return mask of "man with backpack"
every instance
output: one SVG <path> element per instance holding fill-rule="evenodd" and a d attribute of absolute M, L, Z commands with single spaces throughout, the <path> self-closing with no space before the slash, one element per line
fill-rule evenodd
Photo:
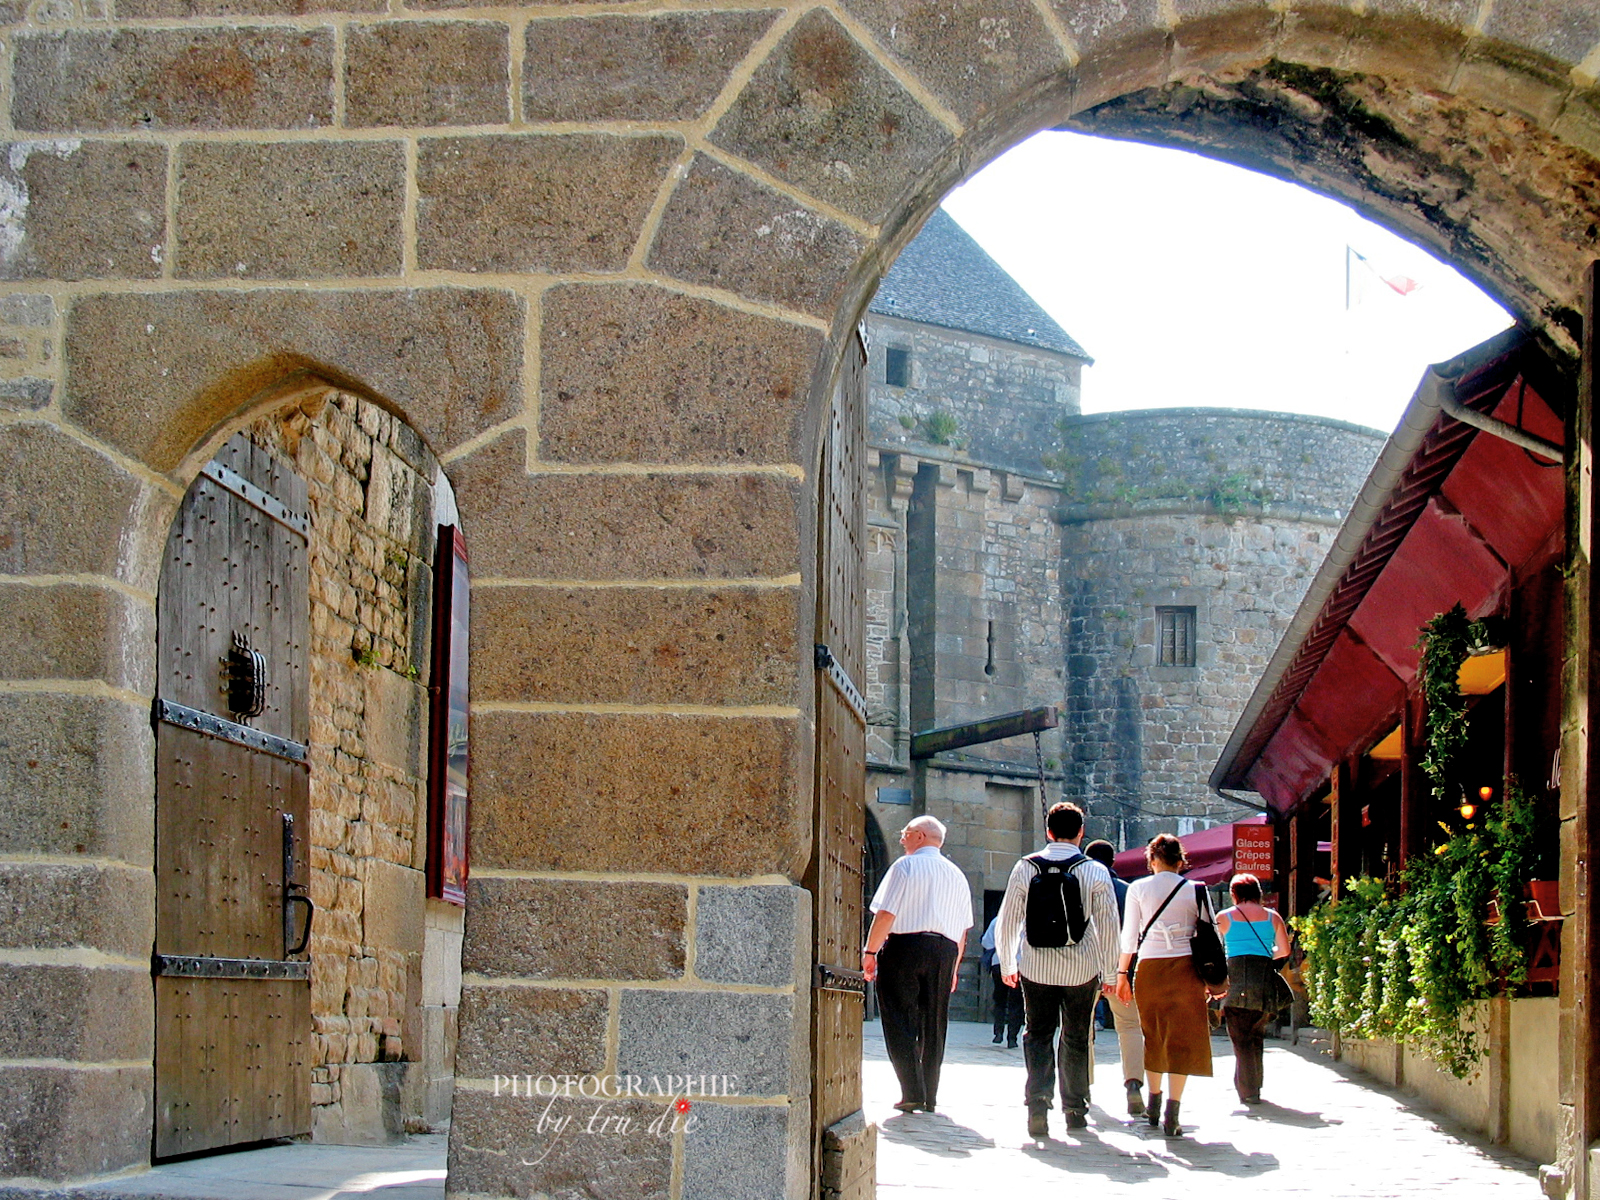
<path fill-rule="evenodd" d="M 1086 1128 L 1092 1065 L 1092 1017 L 1097 998 L 1116 981 L 1119 929 L 1115 896 L 1109 871 L 1080 851 L 1085 819 L 1080 807 L 1065 802 L 1054 805 L 1046 816 L 1047 847 L 1018 861 L 1011 874 L 1000 912 L 996 943 L 1003 979 L 1014 987 L 1020 979 L 1025 1011 L 1024 1050 L 1029 1136 L 1046 1138 L 1053 1093 L 1058 1086 L 1068 1130 Z"/>

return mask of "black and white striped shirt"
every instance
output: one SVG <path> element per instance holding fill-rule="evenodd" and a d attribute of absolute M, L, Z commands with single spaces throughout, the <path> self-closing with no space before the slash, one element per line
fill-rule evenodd
<path fill-rule="evenodd" d="M 899 859 L 890 868 L 874 896 L 870 906 L 872 912 L 886 911 L 894 913 L 891 934 L 935 932 L 959 943 L 964 933 L 974 923 L 971 889 L 963 872 L 934 846 L 928 845 Z"/>
<path fill-rule="evenodd" d="M 1090 921 L 1082 940 L 1074 946 L 1057 948 L 1034 948 L 1026 942 L 1025 927 L 1028 885 L 1039 871 L 1036 865 L 1023 858 L 1013 868 L 999 915 L 996 939 L 997 958 L 1003 975 L 1019 974 L 1032 982 L 1056 986 L 1080 986 L 1099 977 L 1107 983 L 1115 981 L 1117 971 L 1119 922 L 1116 901 L 1110 874 L 1103 865 L 1091 859 L 1075 869 Z M 1050 842 L 1042 852 L 1045 857 L 1058 860 L 1084 856 L 1071 842 Z"/>

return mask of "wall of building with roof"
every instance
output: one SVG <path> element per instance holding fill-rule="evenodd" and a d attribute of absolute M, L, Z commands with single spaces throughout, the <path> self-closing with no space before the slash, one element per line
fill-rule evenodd
<path fill-rule="evenodd" d="M 1071 355 L 969 332 L 873 314 L 868 317 L 869 438 L 874 444 L 944 452 L 960 450 L 971 462 L 1035 474 L 1045 473 L 1044 456 L 1061 441 L 1061 421 L 1079 414 L 1084 360 Z M 906 384 L 889 383 L 888 355 L 892 351 L 905 354 Z"/>

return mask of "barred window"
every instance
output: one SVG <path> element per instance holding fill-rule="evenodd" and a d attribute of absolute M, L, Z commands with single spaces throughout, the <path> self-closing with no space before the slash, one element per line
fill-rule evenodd
<path fill-rule="evenodd" d="M 885 381 L 887 385 L 895 387 L 906 387 L 909 383 L 909 349 L 901 347 L 887 347 L 886 351 L 885 364 Z"/>
<path fill-rule="evenodd" d="M 1159 629 L 1157 664 L 1163 666 L 1191 667 L 1196 665 L 1195 646 L 1196 609 L 1191 607 L 1158 607 L 1156 611 Z"/>

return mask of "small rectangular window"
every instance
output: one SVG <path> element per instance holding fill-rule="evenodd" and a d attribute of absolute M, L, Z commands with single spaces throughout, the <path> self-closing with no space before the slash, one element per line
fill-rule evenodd
<path fill-rule="evenodd" d="M 1196 612 L 1195 607 L 1158 607 L 1156 611 L 1158 624 L 1158 647 L 1157 664 L 1163 666 L 1192 667 L 1196 665 L 1195 646 Z"/>
<path fill-rule="evenodd" d="M 887 385 L 895 387 L 906 387 L 909 383 L 909 349 L 900 347 L 887 347 L 886 351 L 885 368 L 885 381 Z"/>

